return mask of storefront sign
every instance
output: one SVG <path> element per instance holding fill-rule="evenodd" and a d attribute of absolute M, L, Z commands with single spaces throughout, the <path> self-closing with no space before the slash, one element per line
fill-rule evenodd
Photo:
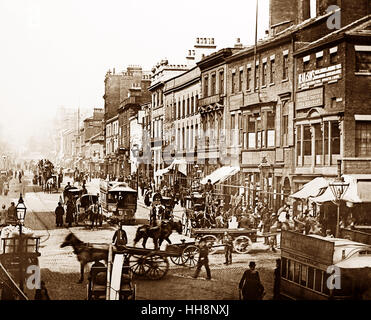
<path fill-rule="evenodd" d="M 297 110 L 310 108 L 319 106 L 323 106 L 323 87 L 319 87 L 319 88 L 312 89 L 304 91 L 298 92 L 297 91 L 296 98 L 296 108 Z"/>
<path fill-rule="evenodd" d="M 334 244 L 333 242 L 315 238 L 316 237 L 306 236 L 295 232 L 287 231 L 282 231 L 281 238 L 281 249 L 299 255 L 308 259 L 317 261 L 318 263 L 322 263 L 328 265 L 333 265 Z"/>
<path fill-rule="evenodd" d="M 335 65 L 324 68 L 313 70 L 299 74 L 298 77 L 298 88 L 300 89 L 309 87 L 315 85 L 319 85 L 325 82 L 327 82 L 337 80 L 341 78 L 342 71 L 341 64 L 336 64 L 338 65 Z"/>

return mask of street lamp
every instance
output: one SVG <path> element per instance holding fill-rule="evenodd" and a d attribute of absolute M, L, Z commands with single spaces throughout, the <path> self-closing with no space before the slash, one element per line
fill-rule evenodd
<path fill-rule="evenodd" d="M 18 203 L 16 207 L 16 211 L 19 229 L 19 242 L 18 246 L 20 262 L 20 268 L 19 272 L 20 276 L 20 288 L 23 292 L 23 253 L 22 251 L 23 247 L 22 230 L 22 226 L 24 222 L 26 214 L 27 209 L 24 203 L 22 196 L 22 194 L 20 194 L 20 199 L 19 197 Z"/>
<path fill-rule="evenodd" d="M 329 186 L 336 200 L 337 210 L 337 215 L 336 234 L 336 238 L 340 237 L 339 236 L 340 213 L 340 200 L 347 190 L 350 184 L 345 182 L 343 177 L 337 177 L 333 182 L 329 183 Z"/>

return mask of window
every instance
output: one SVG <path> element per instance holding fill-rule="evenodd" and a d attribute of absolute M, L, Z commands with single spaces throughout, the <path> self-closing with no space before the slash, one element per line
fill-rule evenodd
<path fill-rule="evenodd" d="M 188 96 L 187 101 L 187 115 L 189 116 L 190 115 L 192 111 L 191 110 L 190 99 Z"/>
<path fill-rule="evenodd" d="M 306 286 L 307 284 L 307 275 L 308 267 L 304 265 L 301 265 L 301 272 L 300 283 L 302 286 Z"/>
<path fill-rule="evenodd" d="M 284 80 L 288 79 L 288 54 L 284 54 L 283 57 L 283 68 L 282 79 Z"/>
<path fill-rule="evenodd" d="M 356 156 L 360 157 L 361 156 L 370 156 L 371 154 L 371 122 L 369 121 L 356 121 Z"/>
<path fill-rule="evenodd" d="M 211 76 L 211 95 L 215 95 L 216 93 L 216 75 L 214 72 Z"/>
<path fill-rule="evenodd" d="M 257 148 L 259 149 L 263 147 L 264 147 L 264 135 L 262 125 L 262 120 L 260 115 L 256 120 L 257 144 Z"/>
<path fill-rule="evenodd" d="M 185 146 L 185 129 L 183 126 L 182 131 L 182 137 L 181 146 L 181 150 L 184 150 Z"/>
<path fill-rule="evenodd" d="M 369 51 L 356 51 L 356 72 L 365 73 L 371 73 L 371 50 Z"/>
<path fill-rule="evenodd" d="M 247 129 L 248 123 L 247 125 L 248 118 L 246 114 L 244 114 L 243 117 L 243 148 L 246 149 L 247 149 L 248 145 L 248 140 Z"/>
<path fill-rule="evenodd" d="M 255 70 L 255 88 L 257 89 L 259 85 L 259 65 L 256 65 Z"/>
<path fill-rule="evenodd" d="M 219 74 L 219 91 L 222 96 L 224 93 L 224 71 L 220 71 Z"/>
<path fill-rule="evenodd" d="M 316 68 L 320 68 L 324 67 L 324 60 L 323 56 L 319 56 L 321 57 L 317 57 L 316 62 Z"/>
<path fill-rule="evenodd" d="M 191 110 L 191 114 L 194 114 L 195 112 L 194 98 L 192 95 L 191 100 L 191 107 L 190 105 Z"/>
<path fill-rule="evenodd" d="M 247 91 L 251 89 L 251 68 L 247 68 L 246 73 L 246 89 Z"/>
<path fill-rule="evenodd" d="M 322 277 L 323 271 L 316 269 L 315 270 L 315 285 L 314 290 L 319 291 L 317 292 L 321 292 L 322 290 L 322 281 L 323 281 Z"/>
<path fill-rule="evenodd" d="M 238 91 L 242 91 L 243 79 L 243 70 L 240 70 L 239 73 L 239 86 Z"/>
<path fill-rule="evenodd" d="M 236 78 L 236 73 L 234 72 L 232 72 L 231 83 L 231 93 L 234 93 L 235 92 Z"/>
<path fill-rule="evenodd" d="M 289 145 L 288 144 L 288 115 L 285 115 L 285 113 L 282 117 L 282 144 L 285 146 Z"/>
<path fill-rule="evenodd" d="M 294 265 L 294 282 L 298 283 L 299 285 L 300 275 L 300 264 L 297 262 L 295 262 Z"/>
<path fill-rule="evenodd" d="M 186 108 L 185 104 L 185 100 L 183 98 L 182 105 L 182 118 L 186 117 L 185 116 Z"/>
<path fill-rule="evenodd" d="M 208 78 L 206 75 L 204 78 L 204 91 L 203 96 L 206 97 L 208 96 Z"/>
<path fill-rule="evenodd" d="M 262 81 L 262 86 L 266 86 L 267 74 L 267 62 L 264 62 L 263 65 Z"/>
<path fill-rule="evenodd" d="M 248 116 L 248 148 L 256 148 L 256 141 L 255 124 L 255 120 L 252 116 Z"/>
<path fill-rule="evenodd" d="M 340 154 L 340 131 L 339 126 L 337 122 L 331 122 L 331 154 Z"/>
<path fill-rule="evenodd" d="M 310 67 L 310 61 L 309 59 L 305 61 L 303 61 L 303 71 L 309 71 Z"/>
<path fill-rule="evenodd" d="M 275 81 L 275 61 L 273 58 L 270 62 L 270 82 L 272 85 Z"/>
<path fill-rule="evenodd" d="M 332 53 L 330 51 L 330 64 L 337 64 L 339 61 L 339 55 L 337 53 L 337 51 Z"/>
<path fill-rule="evenodd" d="M 294 262 L 290 260 L 288 260 L 288 280 L 293 281 L 294 277 Z"/>
<path fill-rule="evenodd" d="M 286 278 L 287 276 L 287 258 L 282 258 L 281 263 L 281 274 L 283 278 Z"/>
<path fill-rule="evenodd" d="M 305 125 L 304 127 L 303 140 L 303 149 L 304 156 L 310 156 L 312 153 L 312 149 L 311 133 L 311 129 L 309 125 Z"/>
<path fill-rule="evenodd" d="M 314 283 L 314 269 L 313 267 L 309 267 L 307 268 L 308 278 L 308 282 L 307 287 L 311 289 L 315 288 L 313 287 Z"/>
<path fill-rule="evenodd" d="M 328 147 L 329 135 L 328 137 L 329 131 L 328 133 L 329 126 L 329 122 L 324 122 L 323 125 L 323 129 L 324 133 L 323 131 L 324 139 L 324 154 L 327 155 L 328 155 Z"/>
<path fill-rule="evenodd" d="M 180 118 L 179 101 L 176 101 L 176 118 L 179 119 Z"/>
<path fill-rule="evenodd" d="M 190 148 L 192 149 L 194 146 L 194 129 L 193 125 L 191 125 L 190 132 Z"/>
<path fill-rule="evenodd" d="M 230 141 L 232 146 L 236 145 L 235 144 L 235 131 L 236 133 L 235 124 L 235 116 L 233 113 L 231 116 L 231 139 Z"/>
<path fill-rule="evenodd" d="M 269 112 L 268 114 L 267 112 L 267 147 L 274 147 L 275 145 L 275 115 L 273 112 Z"/>
<path fill-rule="evenodd" d="M 316 124 L 314 125 L 315 137 L 315 154 L 318 155 L 322 155 L 322 145 L 323 147 L 322 140 L 322 135 L 321 126 L 320 124 Z"/>

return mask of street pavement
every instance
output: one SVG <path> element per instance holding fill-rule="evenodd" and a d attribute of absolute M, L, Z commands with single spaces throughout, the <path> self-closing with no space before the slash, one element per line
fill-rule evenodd
<path fill-rule="evenodd" d="M 14 178 L 10 184 L 10 192 L 7 197 L 0 195 L 0 205 L 5 204 L 7 208 L 12 200 L 17 204 L 21 190 L 27 209 L 25 226 L 34 230 L 35 235 L 41 237 L 39 264 L 41 268 L 42 277 L 46 283 L 52 299 L 79 300 L 86 299 L 86 284 L 77 284 L 79 273 L 79 264 L 71 247 L 60 248 L 60 244 L 71 231 L 84 242 L 95 243 L 110 243 L 115 229 L 111 226 L 105 226 L 97 230 L 91 230 L 84 227 L 59 228 L 55 227 L 55 218 L 54 211 L 57 205 L 61 193 L 43 193 L 38 186 L 32 186 L 32 177 L 27 172 L 21 184 Z M 194 269 L 178 266 L 169 261 L 170 269 L 164 280 L 152 281 L 140 279 L 135 280 L 137 288 L 137 299 L 152 300 L 203 299 L 238 299 L 238 283 L 250 260 L 254 260 L 261 275 L 262 280 L 267 292 L 265 299 L 270 299 L 272 295 L 273 273 L 276 258 L 280 256 L 279 250 L 275 253 L 269 251 L 269 247 L 260 242 L 254 243 L 251 251 L 247 254 L 233 254 L 233 265 L 224 266 L 224 255 L 222 249 L 217 253 L 210 255 L 210 266 L 213 280 L 205 281 L 205 271 L 202 270 L 199 279 L 192 279 Z M 139 196 L 136 218 L 145 221 L 149 215 L 149 209 L 143 204 L 143 197 Z M 86 183 L 88 192 L 95 193 L 99 192 L 99 180 L 94 179 Z M 128 236 L 128 244 L 132 246 L 137 226 L 124 226 Z M 170 237 L 171 243 L 180 243 L 183 238 L 189 243 L 195 240 L 180 234 L 174 233 Z M 176 205 L 175 212 L 176 217 L 180 218 L 184 209 Z M 150 239 L 147 243 L 147 248 L 153 248 L 153 244 Z M 167 243 L 163 243 L 161 250 L 165 249 Z M 62 189 L 69 179 L 65 179 Z"/>

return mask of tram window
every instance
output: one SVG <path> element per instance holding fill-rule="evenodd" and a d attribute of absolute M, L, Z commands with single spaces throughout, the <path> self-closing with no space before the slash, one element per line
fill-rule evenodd
<path fill-rule="evenodd" d="M 281 274 L 283 278 L 286 278 L 287 276 L 287 260 L 286 258 L 282 258 L 281 267 Z"/>
<path fill-rule="evenodd" d="M 320 270 L 316 269 L 315 272 L 315 286 L 314 290 L 319 291 L 317 292 L 321 292 L 322 286 L 322 276 L 323 272 Z"/>
<path fill-rule="evenodd" d="M 311 289 L 313 289 L 314 279 L 314 268 L 310 267 L 308 267 L 308 283 L 307 287 Z"/>
<path fill-rule="evenodd" d="M 294 274 L 294 282 L 299 283 L 300 275 L 300 264 L 296 262 L 295 261 Z"/>
<path fill-rule="evenodd" d="M 308 285 L 307 284 L 307 273 L 308 267 L 304 265 L 301 265 L 301 280 L 300 284 L 304 286 Z"/>
<path fill-rule="evenodd" d="M 288 280 L 289 280 L 293 281 L 294 271 L 294 262 L 290 260 L 288 260 L 288 272 L 289 270 L 288 276 Z"/>
<path fill-rule="evenodd" d="M 326 294 L 327 295 L 331 294 L 330 293 L 329 289 L 327 285 L 327 283 L 328 277 L 332 274 L 329 274 L 325 272 L 324 274 L 324 278 L 322 292 Z"/>

